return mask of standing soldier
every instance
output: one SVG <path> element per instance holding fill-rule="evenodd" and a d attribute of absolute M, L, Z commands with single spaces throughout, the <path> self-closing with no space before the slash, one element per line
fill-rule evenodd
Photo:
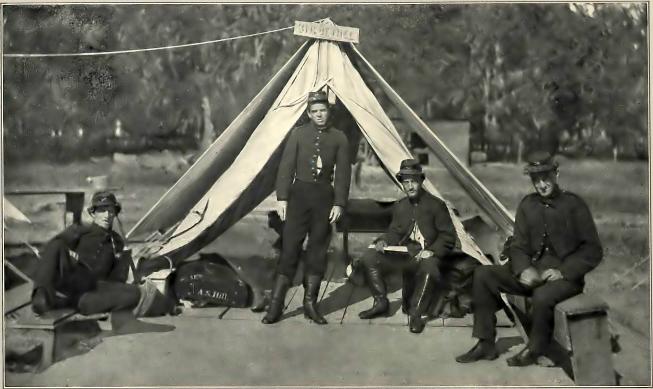
<path fill-rule="evenodd" d="M 495 347 L 495 313 L 500 307 L 500 292 L 532 296 L 532 325 L 527 346 L 507 361 L 509 366 L 526 366 L 536 363 L 538 357 L 543 354 L 550 342 L 553 323 L 553 312 L 556 304 L 582 292 L 584 285 L 584 275 L 599 264 L 602 258 L 602 248 L 592 216 L 586 203 L 577 195 L 560 189 L 558 185 L 558 165 L 548 152 L 538 151 L 529 157 L 525 171 L 530 177 L 536 193 L 525 196 L 518 208 L 515 222 L 514 237 L 509 248 L 509 263 L 502 266 L 480 266 L 475 270 L 473 284 L 474 325 L 472 335 L 480 340 L 470 351 L 456 358 L 459 363 L 474 362 L 483 359 L 489 360 L 497 358 L 498 354 Z"/>
<path fill-rule="evenodd" d="M 322 92 L 310 92 L 308 96 L 307 114 L 311 122 L 293 130 L 286 143 L 279 168 L 276 185 L 279 216 L 285 221 L 281 256 L 269 308 L 262 322 L 268 324 L 279 321 L 284 305 L 285 295 L 296 272 L 303 241 L 308 233 L 307 255 L 305 261 L 305 273 L 303 284 L 305 292 L 303 303 L 305 316 L 319 324 L 327 323 L 317 310 L 316 302 L 321 282 L 326 266 L 326 257 L 331 223 L 335 223 L 343 214 L 348 196 L 351 170 L 348 153 L 348 141 L 344 133 L 329 125 L 330 110 L 326 93 Z"/>

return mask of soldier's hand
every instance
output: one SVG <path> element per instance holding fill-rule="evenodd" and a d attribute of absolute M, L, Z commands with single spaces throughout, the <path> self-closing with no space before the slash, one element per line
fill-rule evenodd
<path fill-rule="evenodd" d="M 421 250 L 416 256 L 417 259 L 425 259 L 434 255 L 433 251 L 424 249 L 426 250 Z"/>
<path fill-rule="evenodd" d="M 534 267 L 528 267 L 520 274 L 519 278 L 519 282 L 525 286 L 531 288 L 537 286 L 541 281 L 540 276 L 537 271 Z"/>
<path fill-rule="evenodd" d="M 341 206 L 336 205 L 332 207 L 329 217 L 329 223 L 334 223 L 338 221 L 342 215 L 343 213 L 343 207 Z"/>
<path fill-rule="evenodd" d="M 281 221 L 285 221 L 286 217 L 287 205 L 287 201 L 281 200 L 277 202 L 277 213 L 278 213 L 281 220 Z"/>
<path fill-rule="evenodd" d="M 558 280 L 563 279 L 563 276 L 560 270 L 551 268 L 550 269 L 546 269 L 542 274 L 542 279 L 546 281 L 554 281 Z"/>
<path fill-rule="evenodd" d="M 378 240 L 375 245 L 375 250 L 378 252 L 384 252 L 384 248 L 388 246 L 388 244 L 386 241 L 382 240 Z"/>

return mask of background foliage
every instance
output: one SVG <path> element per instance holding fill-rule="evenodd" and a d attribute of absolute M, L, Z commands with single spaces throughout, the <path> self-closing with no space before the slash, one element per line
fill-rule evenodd
<path fill-rule="evenodd" d="M 474 144 L 495 158 L 514 156 L 517 142 L 524 142 L 525 148 L 544 147 L 577 155 L 602 155 L 616 147 L 626 154 L 646 156 L 647 110 L 647 80 L 646 7 L 644 3 L 623 4 L 415 5 L 98 5 L 4 6 L 3 41 L 5 53 L 48 53 L 104 51 L 154 47 L 224 38 L 290 26 L 297 20 L 311 21 L 330 16 L 337 24 L 361 28 L 360 49 L 410 105 L 428 117 L 471 121 Z M 10 160 L 25 158 L 69 159 L 110 152 L 115 124 L 118 119 L 138 149 L 157 148 L 198 148 L 204 121 L 203 100 L 217 136 L 304 40 L 286 31 L 257 37 L 190 48 L 109 56 L 65 58 L 3 58 L 5 156 Z"/>

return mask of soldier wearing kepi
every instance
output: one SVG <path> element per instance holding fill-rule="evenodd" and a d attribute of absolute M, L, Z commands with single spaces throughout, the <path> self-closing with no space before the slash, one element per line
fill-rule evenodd
<path fill-rule="evenodd" d="M 317 297 L 326 265 L 326 255 L 330 230 L 330 223 L 335 223 L 342 216 L 348 198 L 351 170 L 347 137 L 339 130 L 329 125 L 329 116 L 330 110 L 326 93 L 322 92 L 310 92 L 308 96 L 307 114 L 310 120 L 308 124 L 295 128 L 290 134 L 284 148 L 277 176 L 276 188 L 279 215 L 285 222 L 283 232 L 282 251 L 268 311 L 262 321 L 266 324 L 277 322 L 282 313 L 286 293 L 296 272 L 303 241 L 308 233 L 308 241 L 303 284 L 305 293 L 303 303 L 305 316 L 319 324 L 326 324 L 326 321 L 317 310 L 316 303 Z"/>
<path fill-rule="evenodd" d="M 99 192 L 94 194 L 88 211 L 94 222 L 89 226 L 73 224 L 48 242 L 44 248 L 39 268 L 34 280 L 35 284 L 32 307 L 37 314 L 54 309 L 68 307 L 75 308 L 84 314 L 89 314 L 136 308 L 142 295 L 138 286 L 125 283 L 129 269 L 128 260 L 118 261 L 124 247 L 123 239 L 112 228 L 114 219 L 121 210 L 121 206 L 112 192 Z"/>
<path fill-rule="evenodd" d="M 363 267 L 366 280 L 374 299 L 373 307 L 360 313 L 360 319 L 369 319 L 388 314 L 389 305 L 382 273 L 387 270 L 398 270 L 403 272 L 403 300 L 402 309 L 409 314 L 409 330 L 414 333 L 421 333 L 426 325 L 422 317 L 429 305 L 433 289 L 442 283 L 441 270 L 446 257 L 454 247 L 456 242 L 456 233 L 446 204 L 441 200 L 426 192 L 422 187 L 425 177 L 420 164 L 415 159 L 407 159 L 402 162 L 396 177 L 401 184 L 406 197 L 394 205 L 392 221 L 387 233 L 375 240 L 375 248 L 368 249 L 358 263 Z M 409 254 L 384 252 L 388 245 L 399 245 L 408 247 Z"/>
<path fill-rule="evenodd" d="M 584 285 L 584 276 L 599 264 L 602 258 L 602 248 L 594 222 L 588 206 L 578 195 L 560 189 L 558 185 L 558 166 L 549 152 L 534 152 L 529 158 L 524 172 L 530 176 L 535 192 L 525 197 L 518 206 L 513 239 L 509 247 L 509 262 L 502 266 L 480 266 L 475 270 L 473 282 L 473 295 L 474 319 L 473 336 L 480 340 L 469 352 L 455 358 L 459 363 L 468 363 L 483 359 L 490 360 L 498 357 L 495 347 L 495 313 L 500 307 L 500 292 L 532 296 L 532 325 L 527 346 L 507 361 L 509 366 L 526 366 L 536 363 L 538 357 L 544 353 L 551 340 L 555 304 L 582 292 Z"/>

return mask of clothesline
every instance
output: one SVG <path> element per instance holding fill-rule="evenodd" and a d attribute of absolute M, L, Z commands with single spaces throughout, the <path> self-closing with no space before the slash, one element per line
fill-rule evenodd
<path fill-rule="evenodd" d="M 3 54 L 3 57 L 8 58 L 27 58 L 50 57 L 64 57 L 87 56 L 101 56 L 131 53 L 175 49 L 230 41 L 258 36 L 289 30 L 295 28 L 292 26 L 287 27 L 239 36 L 199 42 L 184 44 L 138 49 L 122 50 L 98 52 L 78 53 L 13 53 Z"/>

